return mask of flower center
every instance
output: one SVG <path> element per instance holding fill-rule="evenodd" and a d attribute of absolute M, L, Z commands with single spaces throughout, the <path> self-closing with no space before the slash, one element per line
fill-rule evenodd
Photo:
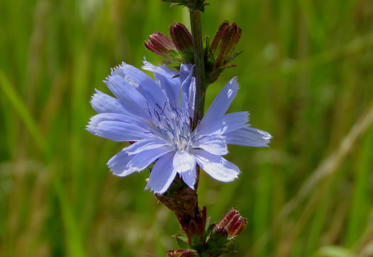
<path fill-rule="evenodd" d="M 153 112 L 152 116 L 154 124 L 161 137 L 167 141 L 173 147 L 175 151 L 179 151 L 181 152 L 190 150 L 192 145 L 191 140 L 191 136 L 190 121 L 189 116 L 187 112 L 180 109 L 167 106 L 161 109 L 158 105 Z"/>

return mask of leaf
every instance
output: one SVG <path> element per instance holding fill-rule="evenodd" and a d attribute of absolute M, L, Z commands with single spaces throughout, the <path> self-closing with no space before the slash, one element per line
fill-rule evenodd
<path fill-rule="evenodd" d="M 181 235 L 174 235 L 175 239 L 176 239 L 179 246 L 179 247 L 184 248 L 189 248 L 189 246 L 188 241 L 186 237 Z"/>

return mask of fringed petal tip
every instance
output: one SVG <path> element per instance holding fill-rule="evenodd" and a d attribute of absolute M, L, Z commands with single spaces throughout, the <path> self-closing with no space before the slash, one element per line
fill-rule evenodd
<path fill-rule="evenodd" d="M 234 164 L 228 161 L 219 155 L 215 155 L 205 151 L 201 150 L 196 150 L 195 153 L 197 161 L 203 170 L 213 178 L 218 181 L 225 183 L 231 182 L 238 178 L 238 177 L 241 172 L 239 168 Z"/>
<path fill-rule="evenodd" d="M 263 140 L 265 140 L 268 145 L 273 137 L 272 135 L 267 132 L 266 132 L 262 130 L 256 129 L 258 133 L 262 135 Z"/>
<path fill-rule="evenodd" d="M 143 62 L 143 66 L 141 67 L 142 69 L 147 71 L 154 72 L 154 69 L 155 71 L 157 67 L 151 63 L 147 61 L 145 57 L 144 56 Z"/>

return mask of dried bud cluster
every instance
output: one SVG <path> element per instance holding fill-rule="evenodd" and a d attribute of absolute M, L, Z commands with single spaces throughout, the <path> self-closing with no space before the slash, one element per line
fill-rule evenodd
<path fill-rule="evenodd" d="M 235 66 L 229 63 L 242 52 L 234 53 L 235 48 L 240 39 L 242 30 L 234 22 L 231 26 L 226 20 L 219 28 L 213 40 L 210 45 L 206 41 L 204 60 L 205 58 L 205 66 L 206 80 L 208 84 L 212 83 L 217 80 L 222 71 L 226 68 Z M 171 40 L 161 33 L 157 32 L 149 36 L 149 40 L 145 42 L 145 46 L 151 51 L 164 58 L 164 62 L 169 65 L 175 67 L 179 67 L 181 63 L 194 63 L 193 44 L 193 40 L 192 35 L 184 25 L 180 23 L 175 23 L 170 29 Z"/>
<path fill-rule="evenodd" d="M 234 58 L 238 56 L 241 52 L 234 53 L 235 46 L 236 46 L 240 39 L 242 30 L 234 23 L 230 26 L 228 21 L 225 21 L 219 28 L 211 44 L 206 52 L 206 69 L 207 79 L 210 84 L 215 81 L 223 70 L 228 67 L 235 66 L 230 64 L 229 64 Z"/>
<path fill-rule="evenodd" d="M 176 23 L 170 27 L 170 33 L 172 40 L 167 37 L 161 33 L 156 32 L 149 36 L 149 40 L 145 42 L 146 48 L 160 56 L 164 58 L 165 63 L 173 65 L 174 64 L 178 65 L 183 62 L 186 63 L 193 63 L 193 42 L 192 35 L 184 25 L 180 23 Z"/>

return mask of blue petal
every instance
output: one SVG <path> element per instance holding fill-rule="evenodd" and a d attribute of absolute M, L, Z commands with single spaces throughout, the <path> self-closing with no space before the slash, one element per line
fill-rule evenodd
<path fill-rule="evenodd" d="M 149 138 L 141 140 L 125 148 L 126 153 L 130 155 L 137 154 L 141 152 L 146 150 L 150 150 L 164 146 L 169 146 L 169 143 L 164 140 L 165 139 L 155 137 L 153 138 Z"/>
<path fill-rule="evenodd" d="M 170 104 L 177 107 L 182 107 L 181 104 L 180 100 L 182 96 L 181 93 L 181 83 L 179 74 L 175 71 L 171 70 L 165 66 L 164 65 L 158 66 L 156 66 L 144 60 L 144 64 L 143 69 L 145 70 L 152 71 L 154 74 L 155 79 L 159 86 L 163 89 L 166 94 Z"/>
<path fill-rule="evenodd" d="M 196 171 L 196 167 L 194 167 L 194 168 L 188 171 L 186 171 L 180 174 L 182 179 L 184 182 L 186 184 L 192 189 L 194 190 L 194 186 L 196 182 L 197 176 Z"/>
<path fill-rule="evenodd" d="M 175 71 L 168 68 L 167 66 L 163 65 L 156 66 L 145 60 L 144 59 L 142 69 L 155 73 L 159 74 L 168 79 L 180 83 L 179 74 Z"/>
<path fill-rule="evenodd" d="M 154 75 L 156 80 L 159 84 L 161 88 L 163 88 L 167 95 L 169 102 L 172 106 L 176 106 L 180 108 L 180 96 L 181 98 L 180 93 L 181 92 L 180 87 L 180 83 L 178 83 L 168 78 L 161 74 L 155 72 Z"/>
<path fill-rule="evenodd" d="M 195 131 L 195 136 L 207 135 L 211 135 L 213 134 L 218 135 L 222 135 L 247 126 L 249 119 L 249 112 L 234 112 L 236 113 L 231 113 L 218 117 L 214 117 L 216 118 L 208 123 L 202 121 L 197 127 Z"/>
<path fill-rule="evenodd" d="M 147 184 L 145 189 L 149 189 L 155 193 L 161 194 L 167 191 L 169 187 L 173 181 L 177 173 L 172 164 L 173 162 L 174 153 L 173 152 L 165 155 L 158 160 L 153 167 L 150 175 L 148 184 Z"/>
<path fill-rule="evenodd" d="M 195 100 L 196 92 L 196 82 L 195 77 L 192 77 L 191 83 L 189 87 L 188 97 L 189 107 L 189 111 L 190 117 L 194 117 Z"/>
<path fill-rule="evenodd" d="M 117 99 L 102 92 L 96 89 L 96 92 L 92 97 L 90 102 L 94 110 L 99 113 L 125 113 L 125 111 L 123 107 Z"/>
<path fill-rule="evenodd" d="M 184 76 L 186 77 L 182 77 L 182 81 L 181 86 L 183 94 L 182 95 L 182 102 L 186 102 L 183 106 L 184 108 L 188 108 L 188 112 L 190 117 L 194 117 L 195 98 L 196 90 L 196 81 L 194 76 L 193 78 L 193 66 L 187 69 L 190 72 L 187 77 L 185 73 Z"/>
<path fill-rule="evenodd" d="M 183 81 L 192 75 L 193 75 L 194 69 L 194 65 L 192 64 L 186 64 L 182 63 L 180 66 L 180 77 L 181 81 Z"/>
<path fill-rule="evenodd" d="M 223 88 L 213 102 L 204 116 L 201 122 L 202 124 L 205 123 L 209 124 L 211 122 L 218 117 L 219 117 L 226 113 L 226 112 L 230 106 L 236 95 L 239 88 L 236 77 L 235 77 L 229 81 L 227 85 Z"/>
<path fill-rule="evenodd" d="M 199 148 L 216 155 L 224 155 L 228 153 L 228 150 L 226 142 L 224 136 L 216 135 L 209 135 L 201 138 L 197 141 L 198 142 L 193 143 L 193 148 Z"/>
<path fill-rule="evenodd" d="M 194 153 L 196 157 L 197 162 L 205 172 L 215 179 L 222 182 L 230 182 L 237 178 L 240 172 L 239 168 L 237 166 L 218 155 L 214 155 L 202 150 L 195 150 Z"/>
<path fill-rule="evenodd" d="M 125 79 L 127 78 L 120 75 L 114 70 L 110 76 L 109 76 L 105 82 L 108 87 L 113 94 L 117 97 L 125 110 L 133 115 L 145 118 L 148 118 L 147 106 L 147 101 L 143 95 L 134 87 Z"/>
<path fill-rule="evenodd" d="M 186 151 L 181 152 L 177 151 L 173 159 L 173 166 L 175 170 L 179 173 L 183 180 L 190 188 L 194 189 L 194 185 L 196 180 L 196 161 L 195 156 Z"/>
<path fill-rule="evenodd" d="M 123 114 L 109 113 L 104 113 L 95 115 L 91 118 L 89 123 L 86 128 L 90 132 L 95 135 L 113 140 L 118 142 L 131 141 L 136 141 L 145 138 L 150 137 L 151 133 L 149 129 L 147 129 L 148 125 Z"/>
<path fill-rule="evenodd" d="M 227 144 L 230 144 L 246 146 L 255 147 L 267 147 L 272 137 L 270 134 L 264 131 L 257 129 L 249 127 L 245 127 L 247 128 L 242 128 L 235 131 L 229 133 L 225 135 Z"/>
<path fill-rule="evenodd" d="M 129 65 L 124 62 L 114 70 L 113 73 L 118 75 L 122 77 L 129 84 L 138 90 L 146 99 L 153 106 L 157 104 L 163 106 L 167 100 L 165 95 L 161 89 L 150 77 L 140 70 L 131 65 Z"/>
<path fill-rule="evenodd" d="M 195 83 L 193 75 L 194 75 L 194 68 L 193 70 L 194 65 L 190 64 L 181 64 L 180 69 L 180 73 L 179 75 L 181 87 L 186 96 L 190 97 L 189 93 L 191 92 L 191 87 L 193 83 L 193 81 L 195 85 Z M 193 99 L 195 95 L 193 93 Z"/>
<path fill-rule="evenodd" d="M 173 106 L 189 109 L 189 116 L 193 118 L 193 113 L 195 94 L 195 79 L 193 76 L 193 69 L 194 65 L 190 64 L 181 64 L 179 73 L 170 69 L 166 65 L 156 66 L 146 61 L 144 61 L 143 69 L 153 72 L 156 80 L 167 96 L 170 103 Z"/>
<path fill-rule="evenodd" d="M 129 155 L 125 148 L 120 152 L 111 158 L 108 162 L 108 166 L 115 175 L 122 177 L 126 176 L 135 172 L 141 171 L 151 164 L 157 159 L 171 151 L 170 147 L 164 146 L 160 147 L 142 151 L 137 153 L 138 154 Z"/>
<path fill-rule="evenodd" d="M 173 162 L 173 166 L 175 170 L 179 173 L 180 173 L 191 170 L 192 169 L 195 167 L 196 163 L 195 157 L 191 154 L 186 151 L 180 152 L 182 151 L 177 151 L 174 156 Z"/>

